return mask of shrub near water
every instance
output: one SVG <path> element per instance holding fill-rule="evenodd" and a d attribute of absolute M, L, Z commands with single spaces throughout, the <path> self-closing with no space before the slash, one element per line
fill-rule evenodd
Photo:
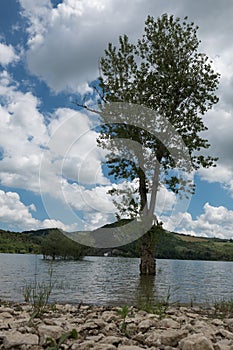
<path fill-rule="evenodd" d="M 41 247 L 42 254 L 44 255 L 44 259 L 45 258 L 51 257 L 54 261 L 57 257 L 58 258 L 66 260 L 72 259 L 75 260 L 79 260 L 83 257 L 84 251 L 82 247 L 76 242 L 66 237 L 62 232 L 57 229 L 55 229 L 50 231 L 48 235 L 42 240 Z"/>

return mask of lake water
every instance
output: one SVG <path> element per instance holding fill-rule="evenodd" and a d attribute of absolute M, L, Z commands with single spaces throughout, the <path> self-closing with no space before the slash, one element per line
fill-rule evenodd
<path fill-rule="evenodd" d="M 51 301 L 66 303 L 77 303 L 81 302 L 92 304 L 117 305 L 134 304 L 141 293 L 144 293 L 145 281 L 139 277 L 139 259 L 135 258 L 100 257 L 85 257 L 83 261 L 56 261 L 52 263 L 53 278 L 56 282 L 51 297 Z M 189 261 L 157 259 L 157 274 L 150 282 L 153 286 L 153 293 L 157 298 L 165 297 L 170 293 L 170 302 L 190 303 L 192 301 L 196 303 L 212 302 L 216 300 L 233 298 L 233 262 Z M 43 260 L 42 256 L 36 255 L 4 254 L 0 254 L 0 300 L 23 301 L 22 287 L 26 284 L 49 281 L 48 271 L 51 263 Z"/>

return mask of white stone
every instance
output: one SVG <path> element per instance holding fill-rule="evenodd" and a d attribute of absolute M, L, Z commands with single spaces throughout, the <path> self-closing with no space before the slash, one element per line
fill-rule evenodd
<path fill-rule="evenodd" d="M 117 349 L 114 345 L 110 344 L 97 344 L 91 349 L 94 350 L 115 350 Z"/>
<path fill-rule="evenodd" d="M 100 342 L 101 343 L 107 344 L 118 345 L 122 341 L 121 337 L 115 336 L 106 336 L 108 337 L 104 337 Z"/>
<path fill-rule="evenodd" d="M 162 320 L 161 319 L 159 326 L 163 328 L 169 328 L 178 329 L 180 328 L 180 324 L 172 319 L 166 318 Z"/>
<path fill-rule="evenodd" d="M 92 349 L 95 344 L 95 342 L 91 340 L 86 340 L 88 341 L 85 341 L 81 343 L 74 343 L 71 348 L 73 350 L 89 350 L 91 347 Z"/>
<path fill-rule="evenodd" d="M 206 337 L 201 334 L 193 334 L 195 335 L 191 335 L 185 338 L 180 341 L 179 346 L 181 350 L 214 350 L 212 343 Z"/>
<path fill-rule="evenodd" d="M 169 329 L 169 330 L 164 331 L 161 335 L 160 340 L 163 345 L 166 345 L 174 347 L 177 346 L 180 340 L 188 335 L 188 332 L 185 330 L 178 331 L 178 330 Z"/>
<path fill-rule="evenodd" d="M 13 318 L 12 314 L 7 311 L 2 312 L 0 314 L 0 318 L 3 319 L 12 319 Z"/>
<path fill-rule="evenodd" d="M 146 319 L 142 321 L 141 321 L 138 326 L 139 331 L 144 332 L 148 330 L 150 328 L 156 325 L 158 323 L 152 319 Z"/>
<path fill-rule="evenodd" d="M 5 349 L 8 349 L 22 345 L 38 345 L 39 339 L 37 335 L 35 334 L 23 334 L 19 332 L 15 331 L 11 332 L 7 332 L 9 333 L 4 337 L 3 344 Z"/>
<path fill-rule="evenodd" d="M 132 346 L 128 345 L 122 345 L 118 347 L 118 350 L 144 350 L 144 348 L 138 346 L 130 345 Z"/>
<path fill-rule="evenodd" d="M 60 337 L 65 331 L 62 327 L 56 326 L 44 325 L 40 325 L 38 328 L 38 332 L 40 336 L 40 344 L 44 344 L 44 343 L 48 337 L 55 339 L 61 338 Z"/>

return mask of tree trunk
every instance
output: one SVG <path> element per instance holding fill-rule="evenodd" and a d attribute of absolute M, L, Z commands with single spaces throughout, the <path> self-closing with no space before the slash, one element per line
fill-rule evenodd
<path fill-rule="evenodd" d="M 153 239 L 151 236 L 151 232 L 149 231 L 142 237 L 141 252 L 140 256 L 141 260 L 140 265 L 140 274 L 143 275 L 155 275 L 156 271 L 156 266 L 155 253 L 154 248 Z"/>

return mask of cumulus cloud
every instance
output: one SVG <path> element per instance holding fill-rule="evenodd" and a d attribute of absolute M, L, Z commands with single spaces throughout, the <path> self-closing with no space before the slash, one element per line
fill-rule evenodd
<path fill-rule="evenodd" d="M 7 45 L 3 43 L 0 43 L 0 65 L 5 66 L 6 66 L 11 63 L 18 60 L 19 58 L 15 52 L 14 47 L 13 49 L 12 45 Z"/>
<path fill-rule="evenodd" d="M 56 92 L 68 89 L 75 91 L 79 90 L 83 92 L 87 87 L 86 83 L 91 81 L 98 76 L 98 61 L 103 54 L 108 42 L 117 43 L 118 36 L 122 34 L 128 34 L 133 41 L 141 35 L 146 17 L 150 14 L 157 17 L 166 12 L 182 17 L 189 15 L 190 19 L 200 26 L 200 35 L 203 42 L 202 47 L 212 58 L 225 54 L 227 47 L 231 46 L 231 35 L 233 27 L 231 19 L 231 14 L 233 7 L 231 1 L 226 0 L 212 6 L 209 1 L 204 2 L 199 0 L 194 3 L 179 0 L 174 8 L 174 2 L 170 0 L 163 2 L 151 0 L 146 1 L 108 0 L 65 0 L 53 8 L 49 0 L 37 1 L 32 5 L 29 0 L 20 0 L 24 15 L 29 21 L 28 31 L 29 32 L 27 58 L 30 71 L 41 78 Z M 205 19 L 208 13 L 208 21 Z M 219 13 L 224 14 L 219 17 Z"/>
<path fill-rule="evenodd" d="M 204 137 L 208 139 L 211 146 L 207 153 L 219 158 L 217 162 L 216 168 L 204 169 L 200 169 L 198 173 L 202 179 L 207 181 L 211 183 L 217 182 L 221 184 L 230 194 L 233 198 L 233 153 L 232 155 L 233 143 L 232 133 L 233 125 L 233 113 L 229 111 L 226 111 L 222 105 L 221 101 L 219 105 L 214 111 L 211 111 L 206 118 L 206 123 L 208 127 L 208 132 L 204 133 Z"/>
<path fill-rule="evenodd" d="M 145 19 L 149 13 L 156 17 L 166 12 L 182 17 L 186 15 L 200 27 L 198 36 L 202 39 L 201 48 L 213 61 L 213 66 L 221 75 L 220 85 L 218 93 L 220 101 L 215 110 L 207 114 L 206 121 L 209 131 L 205 135 L 211 143 L 211 154 L 219 156 L 218 169 L 213 172 L 209 170 L 200 172 L 201 177 L 210 182 L 214 181 L 214 177 L 225 185 L 224 179 L 227 172 L 231 172 L 231 180 L 228 184 L 228 188 L 232 188 L 229 184 L 233 179 L 233 171 L 231 170 L 233 141 L 231 134 L 233 120 L 232 111 L 232 99 L 231 92 L 233 87 L 232 56 L 233 45 L 230 34 L 233 29 L 233 24 L 230 18 L 233 7 L 232 1 L 226 0 L 213 6 L 209 1 L 204 2 L 199 0 L 194 3 L 188 3 L 181 0 L 177 3 L 175 9 L 172 1 L 167 1 L 165 5 L 157 1 L 148 1 L 145 7 L 145 2 L 140 0 L 136 1 L 119 0 L 115 1 L 83 1 L 65 0 L 53 8 L 49 0 L 37 1 L 33 7 L 28 0 L 19 0 L 24 11 L 24 15 L 29 19 L 29 48 L 27 52 L 27 62 L 32 73 L 41 77 L 55 91 L 69 90 L 85 92 L 88 88 L 87 83 L 98 77 L 98 58 L 103 55 L 104 49 L 109 41 L 116 42 L 119 35 L 124 33 L 128 34 L 133 41 L 141 35 Z M 218 12 L 224 15 L 217 16 Z M 69 167 L 67 158 L 66 166 Z"/>
<path fill-rule="evenodd" d="M 29 35 L 27 57 L 28 66 L 31 72 L 44 80 L 54 91 L 58 92 L 64 90 L 79 91 L 84 92 L 87 87 L 87 82 L 93 81 L 98 75 L 98 63 L 99 59 L 103 54 L 108 42 L 112 41 L 116 43 L 120 34 L 128 33 L 134 41 L 143 29 L 144 22 L 148 14 L 149 9 L 155 10 L 159 16 L 160 3 L 148 2 L 148 7 L 144 6 L 145 2 L 141 0 L 134 1 L 118 0 L 113 1 L 103 0 L 65 0 L 53 9 L 49 1 L 37 2 L 34 11 L 28 1 L 24 0 L 19 0 L 24 10 L 24 15 L 30 20 L 30 24 L 28 28 Z"/>
<path fill-rule="evenodd" d="M 0 189 L 0 219 L 3 224 L 7 224 L 12 230 L 22 230 L 22 226 L 24 230 L 29 230 L 43 228 L 55 227 L 60 228 L 64 230 L 71 230 L 75 227 L 71 225 L 64 225 L 61 221 L 57 220 L 53 220 L 47 219 L 43 221 L 40 221 L 34 218 L 33 217 L 31 211 L 36 211 L 34 204 L 26 206 L 21 202 L 20 197 L 16 192 L 5 192 Z"/>
<path fill-rule="evenodd" d="M 111 206 L 111 201 L 95 200 L 100 197 L 98 185 L 109 184 L 109 180 L 105 178 L 101 166 L 102 154 L 96 143 L 97 132 L 91 129 L 91 125 L 87 116 L 74 110 L 63 108 L 56 109 L 49 123 L 45 123 L 45 116 L 39 112 L 40 101 L 31 93 L 22 93 L 6 71 L 0 75 L 0 90 L 2 101 L 0 108 L 0 135 L 1 143 L 0 154 L 0 182 L 2 186 L 25 189 L 38 194 L 48 194 L 64 203 L 68 203 L 75 209 L 87 209 L 90 213 L 92 198 L 98 210 L 106 210 L 106 206 Z M 89 189 L 84 186 L 95 184 L 95 188 Z M 26 227 L 29 223 L 25 222 Z"/>
<path fill-rule="evenodd" d="M 224 0 L 213 5 L 211 0 L 190 2 L 178 0 L 175 5 L 173 0 L 161 1 L 147 0 L 63 0 L 54 8 L 50 0 L 19 0 L 26 25 L 28 39 L 25 58 L 30 72 L 45 81 L 50 88 L 56 92 L 64 91 L 81 92 L 88 91 L 88 83 L 98 76 L 98 61 L 109 41 L 116 43 L 119 35 L 125 33 L 129 35 L 130 39 L 135 40 L 141 35 L 146 17 L 150 14 L 156 17 L 166 12 L 182 17 L 186 15 L 200 26 L 199 36 L 202 41 L 201 49 L 211 57 L 215 69 L 222 74 L 219 91 L 220 103 L 204 118 L 209 130 L 205 135 L 211 143 L 210 153 L 220 157 L 217 168 L 198 172 L 201 178 L 209 182 L 220 182 L 233 195 L 233 161 L 232 157 L 233 141 L 231 133 L 233 125 L 232 106 L 233 73 L 232 68 L 232 44 L 231 35 L 233 28 L 231 17 L 233 6 L 232 0 Z M 4 68 L 0 73 L 0 93 L 1 97 L 0 116 L 0 181 L 1 185 L 16 188 L 21 188 L 49 196 L 75 211 L 83 211 L 83 218 L 88 227 L 94 228 L 110 221 L 115 210 L 111 198 L 105 194 L 110 185 L 101 168 L 101 162 L 104 156 L 96 146 L 96 130 L 92 130 L 88 116 L 69 108 L 57 108 L 48 120 L 40 111 L 40 100 L 30 92 L 22 92 L 7 70 L 10 64 L 16 62 L 19 58 L 11 45 L 0 43 L 0 64 Z M 232 217 L 231 211 L 223 207 L 214 207 L 207 204 L 203 208 L 204 212 L 194 221 L 189 213 L 177 215 L 166 219 L 169 226 L 183 218 L 183 230 L 188 233 L 212 235 L 214 229 L 218 235 L 225 234 L 228 238 Z M 25 225 L 64 225 L 52 216 L 48 221 L 40 222 L 32 218 L 36 212 L 33 206 L 27 207 L 15 196 L 15 201 L 21 210 L 25 210 Z M 160 216 L 164 216 L 164 212 L 172 212 L 175 201 L 174 195 L 161 187 L 156 209 Z M 13 208 L 8 195 L 3 198 L 10 208 Z M 220 217 L 226 219 L 226 225 L 221 228 Z"/>
<path fill-rule="evenodd" d="M 211 205 L 207 201 L 203 208 L 203 214 L 199 215 L 194 221 L 190 213 L 178 213 L 175 218 L 174 216 L 168 217 L 162 216 L 161 219 L 164 223 L 164 227 L 169 230 L 173 232 L 176 228 L 176 232 L 198 236 L 211 237 L 215 237 L 228 239 L 232 239 L 233 223 L 233 210 L 230 210 L 223 206 L 216 207 Z M 177 222 L 177 218 L 178 216 L 179 226 L 175 227 L 174 223 Z"/>

